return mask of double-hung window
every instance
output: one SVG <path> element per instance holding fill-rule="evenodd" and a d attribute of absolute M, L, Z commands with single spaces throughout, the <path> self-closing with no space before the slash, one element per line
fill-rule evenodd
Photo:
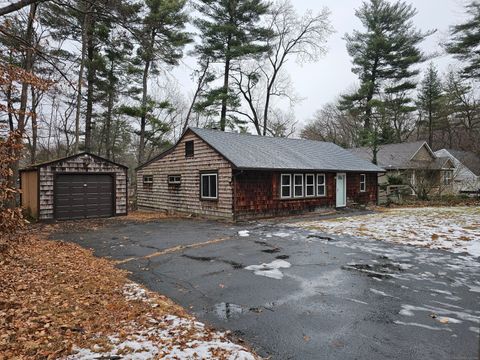
<path fill-rule="evenodd" d="M 304 189 L 303 178 L 303 174 L 294 174 L 293 186 L 294 190 L 294 197 L 303 197 L 304 195 Z"/>
<path fill-rule="evenodd" d="M 314 174 L 306 174 L 305 177 L 305 196 L 308 197 L 314 197 L 315 195 L 315 178 Z"/>
<path fill-rule="evenodd" d="M 202 174 L 201 175 L 201 188 L 200 186 L 201 192 L 201 199 L 212 200 L 216 200 L 218 197 L 218 177 L 217 173 L 204 173 Z"/>
<path fill-rule="evenodd" d="M 321 197 L 322 196 L 326 196 L 326 181 L 325 174 L 317 174 L 317 196 Z"/>
<path fill-rule="evenodd" d="M 281 177 L 281 198 L 291 198 L 291 175 L 289 174 L 282 174 Z"/>
<path fill-rule="evenodd" d="M 366 190 L 366 175 L 364 174 L 360 174 L 360 192 L 365 192 Z"/>

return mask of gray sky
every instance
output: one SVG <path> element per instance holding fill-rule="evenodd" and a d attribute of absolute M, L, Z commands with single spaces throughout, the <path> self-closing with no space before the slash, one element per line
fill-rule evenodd
<path fill-rule="evenodd" d="M 324 104 L 333 100 L 341 93 L 356 84 L 356 77 L 351 71 L 351 60 L 347 52 L 343 38 L 345 33 L 350 33 L 355 28 L 361 28 L 360 23 L 353 13 L 361 4 L 362 0 L 291 0 L 300 15 L 309 9 L 315 13 L 325 6 L 331 10 L 331 21 L 335 31 L 328 41 L 328 54 L 318 62 L 311 64 L 297 65 L 293 59 L 287 66 L 296 91 L 304 100 L 296 106 L 295 113 L 300 127 Z M 447 39 L 449 27 L 460 22 L 465 19 L 464 5 L 467 0 L 406 0 L 417 8 L 418 13 L 414 19 L 417 28 L 424 30 L 437 29 L 436 33 L 429 37 L 422 45 L 422 50 L 428 54 L 441 51 L 439 44 Z M 173 73 L 179 84 L 181 91 L 186 94 L 191 94 L 194 85 L 189 77 L 196 62 L 187 58 Z M 449 65 L 456 62 L 448 56 L 442 55 L 432 60 L 442 72 L 447 70 Z"/>

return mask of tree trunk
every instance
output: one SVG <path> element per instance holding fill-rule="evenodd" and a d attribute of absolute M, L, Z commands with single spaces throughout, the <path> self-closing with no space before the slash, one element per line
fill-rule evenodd
<path fill-rule="evenodd" d="M 105 142 L 106 158 L 109 159 L 111 158 L 111 151 L 113 147 L 111 143 L 111 133 L 112 115 L 113 111 L 115 86 L 114 81 L 111 80 L 110 87 L 108 91 L 108 95 L 107 112 L 105 122 Z M 114 66 L 114 62 L 112 59 L 111 63 L 109 75 L 110 79 L 113 79 Z"/>
<path fill-rule="evenodd" d="M 31 101 L 32 113 L 31 118 L 32 134 L 31 153 L 31 157 L 30 161 L 32 164 L 36 162 L 37 148 L 38 130 L 38 126 L 36 113 L 36 109 L 37 105 L 36 102 L 37 100 L 35 96 L 35 89 L 32 85 L 31 90 Z"/>
<path fill-rule="evenodd" d="M 203 88 L 204 83 L 209 67 L 209 60 L 208 58 L 206 62 L 203 66 L 203 71 L 198 80 L 197 87 L 195 92 L 186 117 L 185 122 L 182 129 L 182 134 L 188 127 L 189 123 L 192 112 L 197 99 L 199 95 Z"/>
<path fill-rule="evenodd" d="M 220 127 L 221 131 L 225 131 L 226 125 L 227 102 L 228 92 L 229 81 L 230 63 L 230 57 L 231 56 L 227 55 L 225 63 L 224 75 L 223 92 L 222 104 L 221 106 Z M 228 53 L 228 48 L 227 51 Z"/>
<path fill-rule="evenodd" d="M 87 29 L 89 20 L 88 18 L 90 15 L 86 6 L 83 0 L 81 3 L 85 12 L 84 17 L 82 29 L 82 43 L 80 63 L 77 84 L 76 108 L 75 121 L 75 137 L 74 152 L 77 153 L 79 149 L 80 137 L 80 117 L 81 113 L 82 91 L 83 79 L 85 63 L 86 52 L 87 44 Z"/>
<path fill-rule="evenodd" d="M 95 22 L 93 12 L 93 5 L 91 5 L 87 11 L 89 14 L 87 17 L 85 33 L 86 31 L 87 61 L 87 97 L 85 121 L 85 151 L 90 153 L 91 149 L 92 116 L 93 114 L 94 86 L 96 77 L 95 52 L 94 32 Z"/>
<path fill-rule="evenodd" d="M 141 113 L 140 126 L 140 142 L 139 147 L 138 160 L 139 164 L 142 164 L 144 160 L 145 150 L 145 138 L 146 122 L 146 118 L 148 94 L 148 78 L 150 66 L 150 60 L 146 60 L 143 73 L 142 89 L 143 93 L 142 94 Z"/>

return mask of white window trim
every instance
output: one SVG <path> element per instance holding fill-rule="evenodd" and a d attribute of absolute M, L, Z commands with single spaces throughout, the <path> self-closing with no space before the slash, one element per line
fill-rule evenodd
<path fill-rule="evenodd" d="M 315 174 L 309 173 L 310 174 L 305 174 L 305 197 L 315 197 L 316 193 L 316 187 Z M 308 186 L 311 186 L 313 187 L 313 193 L 310 195 L 309 196 L 307 190 Z M 309 178 L 310 176 L 313 180 L 313 184 L 309 185 L 308 185 L 307 178 Z"/>
<path fill-rule="evenodd" d="M 153 184 L 153 175 L 143 175 L 143 183 L 146 184 Z M 146 180 L 146 178 L 151 178 L 151 180 Z"/>
<path fill-rule="evenodd" d="M 202 199 L 210 200 L 214 200 L 218 199 L 218 174 L 216 173 L 201 173 L 200 193 L 201 200 Z M 203 193 L 203 185 L 204 177 L 206 177 L 215 176 L 215 182 L 216 196 L 214 197 L 208 196 L 204 196 Z"/>
<path fill-rule="evenodd" d="M 366 174 L 360 174 L 360 192 L 366 192 Z M 363 177 L 363 182 L 362 180 Z M 362 188 L 363 186 L 363 190 Z"/>
<path fill-rule="evenodd" d="M 326 179 L 326 175 L 323 173 L 319 173 L 321 174 L 317 174 L 316 191 L 317 198 L 318 197 L 326 197 L 327 193 Z M 319 182 L 319 177 L 323 177 L 323 183 L 324 193 L 322 194 L 321 195 L 318 191 L 319 186 L 323 185 Z"/>
<path fill-rule="evenodd" d="M 304 196 L 304 175 L 302 174 L 294 174 L 293 177 L 292 187 L 293 189 L 293 197 L 296 198 L 303 198 Z M 301 186 L 302 192 L 303 193 L 299 196 L 296 195 L 296 187 L 300 187 Z M 301 185 L 297 185 L 296 186 L 295 179 L 297 177 L 301 177 L 302 181 Z"/>
<path fill-rule="evenodd" d="M 280 197 L 283 199 L 287 199 L 292 198 L 292 175 L 290 174 L 281 174 L 280 177 Z M 283 196 L 283 188 L 285 187 L 289 187 L 289 196 Z M 284 185 L 283 182 L 283 178 L 284 176 L 288 176 L 289 178 L 289 185 Z"/>

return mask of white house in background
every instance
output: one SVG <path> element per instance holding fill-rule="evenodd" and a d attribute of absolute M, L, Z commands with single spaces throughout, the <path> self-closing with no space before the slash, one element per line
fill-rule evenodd
<path fill-rule="evenodd" d="M 447 149 L 442 149 L 435 152 L 435 155 L 442 157 L 449 157 L 453 162 L 455 167 L 453 175 L 453 183 L 454 191 L 458 193 L 463 192 L 480 191 L 480 158 L 471 152 Z"/>

